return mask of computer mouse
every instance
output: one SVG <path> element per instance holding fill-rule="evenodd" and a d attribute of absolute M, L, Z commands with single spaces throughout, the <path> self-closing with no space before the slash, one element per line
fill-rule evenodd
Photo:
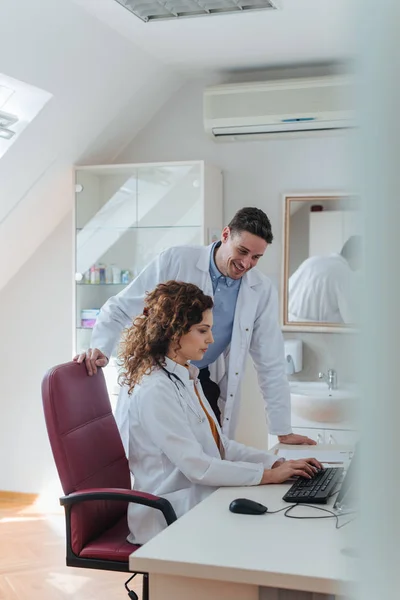
<path fill-rule="evenodd" d="M 247 514 L 252 515 L 256 515 L 263 514 L 267 512 L 267 507 L 262 504 L 246 498 L 239 498 L 234 500 L 230 503 L 229 510 L 234 513 Z"/>

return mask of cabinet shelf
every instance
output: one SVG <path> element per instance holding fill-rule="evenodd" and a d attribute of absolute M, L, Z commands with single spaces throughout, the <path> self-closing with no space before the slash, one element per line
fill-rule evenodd
<path fill-rule="evenodd" d="M 77 282 L 76 285 L 79 286 L 99 287 L 114 286 L 125 286 L 132 282 L 131 281 L 127 283 L 97 283 L 93 284 L 91 283 L 87 283 Z"/>
<path fill-rule="evenodd" d="M 78 227 L 76 230 L 78 232 L 83 230 L 88 231 L 108 230 L 111 231 L 134 231 L 147 230 L 158 229 L 162 230 L 173 229 L 201 229 L 201 226 L 197 225 L 176 225 L 170 224 L 172 225 L 157 226 L 159 225 L 149 226 L 134 226 L 130 227 L 122 226 L 103 226 L 101 225 L 93 227 L 93 226 Z"/>
<path fill-rule="evenodd" d="M 87 351 L 94 328 L 81 325 L 95 322 L 84 317 L 91 315 L 90 310 L 97 311 L 112 297 L 124 292 L 134 278 L 156 257 L 169 248 L 176 246 L 208 245 L 222 230 L 223 195 L 222 190 L 222 174 L 219 168 L 207 164 L 203 161 L 184 161 L 178 162 L 113 165 L 101 165 L 77 167 L 75 171 L 75 209 L 73 231 L 74 238 L 75 264 L 72 276 L 75 295 L 74 318 L 74 336 L 75 350 Z M 107 385 L 110 395 L 114 393 L 119 368 L 117 356 L 113 354 L 111 362 L 105 369 Z M 107 278 L 103 275 L 100 283 L 100 273 L 90 282 L 90 268 L 105 265 Z M 125 283 L 125 277 L 131 279 Z"/>

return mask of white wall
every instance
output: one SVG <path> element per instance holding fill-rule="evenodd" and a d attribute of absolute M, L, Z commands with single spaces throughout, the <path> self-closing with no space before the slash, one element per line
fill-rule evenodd
<path fill-rule="evenodd" d="M 274 235 L 274 241 L 259 266 L 279 286 L 282 246 L 282 194 L 286 192 L 338 191 L 350 189 L 351 175 L 346 171 L 347 157 L 350 151 L 350 143 L 345 135 L 331 134 L 324 137 L 285 139 L 253 142 L 216 143 L 205 135 L 202 122 L 202 90 L 206 82 L 197 81 L 186 85 L 177 92 L 117 158 L 115 162 L 131 162 L 203 159 L 223 169 L 224 179 L 224 217 L 227 222 L 239 208 L 248 205 L 263 208 L 271 219 Z M 299 376 L 309 379 L 315 379 L 319 370 L 328 368 L 337 368 L 340 380 L 349 378 L 351 371 L 344 349 L 346 338 L 333 334 L 290 334 L 286 337 L 301 337 L 305 343 L 305 371 Z M 251 367 L 247 372 L 243 388 L 246 401 L 237 434 L 239 439 L 261 446 L 265 446 L 266 430 L 259 424 L 264 422 L 262 401 L 259 395 L 254 371 Z"/>
<path fill-rule="evenodd" d="M 0 22 L 4 24 L 0 37 L 1 72 L 52 93 L 52 98 L 0 161 L 0 256 L 9 251 L 9 259 L 0 263 L 0 290 L 71 210 L 70 200 L 59 194 L 65 172 L 69 172 L 72 163 L 87 161 L 110 161 L 133 137 L 176 88 L 179 80 L 171 70 L 144 52 L 134 44 L 69 0 L 42 0 L 38 3 L 27 0 L 0 0 Z M 32 218 L 36 218 L 35 227 L 31 226 Z"/>
<path fill-rule="evenodd" d="M 0 454 L 1 458 L 0 481 L 0 490 L 39 492 L 45 488 L 51 479 L 57 478 L 45 427 L 41 401 L 41 379 L 46 370 L 56 364 L 70 360 L 72 354 L 72 216 L 70 213 L 59 225 L 18 273 L 0 293 L 0 329 L 1 333 L 0 356 Z"/>

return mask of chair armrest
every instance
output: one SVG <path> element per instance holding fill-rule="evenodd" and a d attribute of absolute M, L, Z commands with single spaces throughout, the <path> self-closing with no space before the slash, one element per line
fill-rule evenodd
<path fill-rule="evenodd" d="M 77 491 L 60 498 L 60 504 L 63 506 L 70 506 L 84 501 L 101 500 L 110 500 L 131 502 L 147 506 L 161 511 L 168 525 L 169 525 L 178 519 L 172 506 L 168 500 L 164 498 L 150 494 L 142 492 L 120 488 L 95 488 Z"/>

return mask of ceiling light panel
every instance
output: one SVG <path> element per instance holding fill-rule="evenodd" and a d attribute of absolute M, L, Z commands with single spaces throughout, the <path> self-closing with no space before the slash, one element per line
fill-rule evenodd
<path fill-rule="evenodd" d="M 1 109 L 5 102 L 11 97 L 14 92 L 14 90 L 8 87 L 1 85 L 0 86 L 0 109 Z"/>
<path fill-rule="evenodd" d="M 0 138 L 9 140 L 10 139 L 15 135 L 15 132 L 11 130 L 4 127 L 0 126 Z"/>
<path fill-rule="evenodd" d="M 14 124 L 18 122 L 18 117 L 9 113 L 4 112 L 0 110 L 0 127 L 7 127 Z"/>
<path fill-rule="evenodd" d="M 172 19 L 186 17 L 209 16 L 209 15 L 222 14 L 243 13 L 254 10 L 276 9 L 280 7 L 280 0 L 114 0 L 145 22 L 167 19 Z"/>

